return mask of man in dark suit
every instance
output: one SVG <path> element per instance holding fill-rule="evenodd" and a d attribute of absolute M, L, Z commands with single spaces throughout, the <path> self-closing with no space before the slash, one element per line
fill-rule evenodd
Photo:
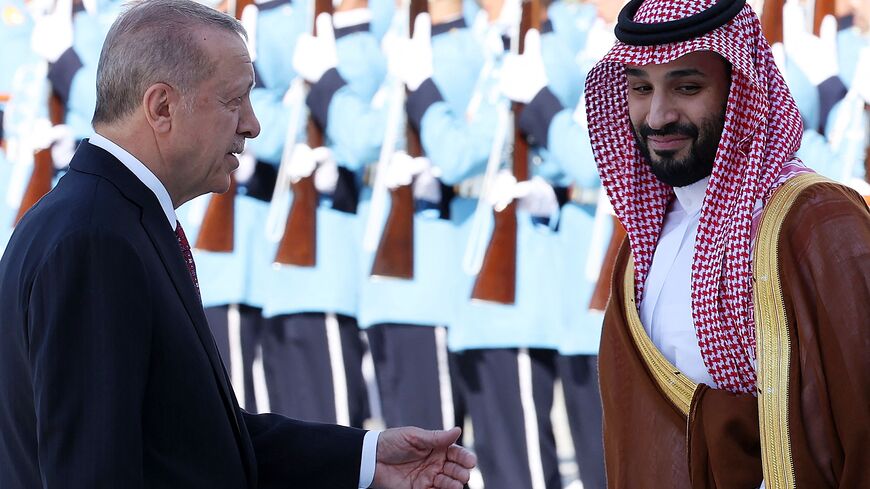
<path fill-rule="evenodd" d="M 475 462 L 473 454 L 453 444 L 460 430 L 430 432 L 410 427 L 376 433 L 336 426 L 305 423 L 273 415 L 251 415 L 239 409 L 206 323 L 189 246 L 173 209 L 204 192 L 226 190 L 246 138 L 256 137 L 260 129 L 248 98 L 255 78 L 241 27 L 235 20 L 187 0 L 147 0 L 131 7 L 113 24 L 102 51 L 97 78 L 96 134 L 79 147 L 66 177 L 21 220 L 0 263 L 0 459 L 0 488 L 254 488 L 258 487 L 331 488 L 462 488 Z"/>

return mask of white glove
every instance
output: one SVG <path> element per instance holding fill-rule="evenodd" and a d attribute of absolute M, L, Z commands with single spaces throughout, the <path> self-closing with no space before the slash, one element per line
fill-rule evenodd
<path fill-rule="evenodd" d="M 558 212 L 559 208 L 558 200 L 552 186 L 543 179 L 537 176 L 529 180 L 517 183 L 515 189 L 515 196 L 518 200 L 518 209 L 527 213 L 535 217 L 549 217 L 553 216 Z"/>
<path fill-rule="evenodd" d="M 514 200 L 518 201 L 518 209 L 536 217 L 551 217 L 558 211 L 559 207 L 557 198 L 553 189 L 547 182 L 539 177 L 535 177 L 527 181 L 517 182 L 514 176 L 507 170 L 502 170 L 498 174 L 488 197 L 489 202 L 497 212 L 501 212 Z"/>
<path fill-rule="evenodd" d="M 856 66 L 855 74 L 851 82 L 851 90 L 853 90 L 863 99 L 865 104 L 870 104 L 870 46 L 865 46 L 859 53 L 858 60 Z"/>
<path fill-rule="evenodd" d="M 255 172 L 256 168 L 256 159 L 252 152 L 246 150 L 237 155 L 239 165 L 234 174 L 236 181 L 243 184 L 248 182 Z"/>
<path fill-rule="evenodd" d="M 55 62 L 73 43 L 72 8 L 72 0 L 58 0 L 53 12 L 36 18 L 31 38 L 32 50 L 51 63 Z"/>
<path fill-rule="evenodd" d="M 836 38 L 837 38 L 837 28 L 836 19 L 831 16 L 827 16 L 823 19 L 820 29 L 820 37 L 816 36 L 806 30 L 806 23 L 803 9 L 796 0 L 788 0 L 783 8 L 783 45 L 789 61 L 794 62 L 805 75 L 812 84 L 818 85 L 827 79 L 839 73 Z"/>
<path fill-rule="evenodd" d="M 339 175 L 338 168 L 331 151 L 326 147 L 322 146 L 311 150 L 317 164 L 317 168 L 314 174 L 314 183 L 315 187 L 319 193 L 331 195 L 335 192 Z"/>
<path fill-rule="evenodd" d="M 431 169 L 431 164 L 427 158 L 414 158 L 402 151 L 397 151 L 392 156 L 386 170 L 385 182 L 388 188 L 393 189 L 400 186 L 409 185 L 413 182 L 415 176 Z"/>
<path fill-rule="evenodd" d="M 511 172 L 507 170 L 501 170 L 497 175 L 486 195 L 487 200 L 496 212 L 501 212 L 515 199 L 517 181 Z"/>
<path fill-rule="evenodd" d="M 407 85 L 408 89 L 412 91 L 417 90 L 422 83 L 433 75 L 433 69 L 431 39 L 431 22 L 428 13 L 421 13 L 416 17 L 414 27 L 414 36 L 410 39 L 403 39 L 397 40 L 395 47 L 389 50 L 388 67 L 390 73 Z"/>
<path fill-rule="evenodd" d="M 256 44 L 258 22 L 259 8 L 253 3 L 245 6 L 241 15 L 240 21 L 247 33 L 247 46 L 250 59 L 252 63 L 256 61 L 257 57 L 257 42 Z"/>
<path fill-rule="evenodd" d="M 293 67 L 307 82 L 316 83 L 326 71 L 337 66 L 338 62 L 335 38 L 331 15 L 322 12 L 316 19 L 317 36 L 306 33 L 299 36 L 293 56 Z"/>
<path fill-rule="evenodd" d="M 72 158 L 76 148 L 75 141 L 72 131 L 67 125 L 63 124 L 51 126 L 50 132 L 53 143 L 51 147 L 51 152 L 53 164 L 57 169 L 62 169 L 68 166 Z"/>
<path fill-rule="evenodd" d="M 499 31 L 499 34 L 513 35 L 520 23 L 520 19 L 522 14 L 521 0 L 503 0 L 502 6 L 498 16 L 493 23 L 492 27 Z"/>
<path fill-rule="evenodd" d="M 413 194 L 415 199 L 435 203 L 440 203 L 442 199 L 441 185 L 438 178 L 441 172 L 439 168 L 432 166 L 430 160 L 424 157 L 415 158 L 416 165 L 424 167 L 422 171 L 418 173 L 413 181 Z"/>
<path fill-rule="evenodd" d="M 291 159 L 287 169 L 288 175 L 293 183 L 297 182 L 303 178 L 310 176 L 316 168 L 317 164 L 313 150 L 307 144 L 301 143 L 297 143 L 294 147 L 291 154 Z"/>
<path fill-rule="evenodd" d="M 503 94 L 509 99 L 516 102 L 529 103 L 541 90 L 547 86 L 548 81 L 541 52 L 541 41 L 539 31 L 533 29 L 528 31 L 525 38 L 525 50 L 523 55 L 510 54 L 505 57 L 500 78 L 500 88 Z"/>
<path fill-rule="evenodd" d="M 781 42 L 777 42 L 771 45 L 771 51 L 776 65 L 783 77 L 786 77 L 785 50 Z"/>

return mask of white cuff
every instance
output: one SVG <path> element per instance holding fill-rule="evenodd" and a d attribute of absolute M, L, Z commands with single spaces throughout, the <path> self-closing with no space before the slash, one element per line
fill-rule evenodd
<path fill-rule="evenodd" d="M 377 444 L 381 430 L 376 431 L 369 431 L 365 433 L 363 444 L 360 468 L 359 489 L 368 489 L 373 482 L 375 472 L 376 464 Z"/>

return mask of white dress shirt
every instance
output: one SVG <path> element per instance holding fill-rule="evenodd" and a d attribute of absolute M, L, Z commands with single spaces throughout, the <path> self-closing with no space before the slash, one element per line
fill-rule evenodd
<path fill-rule="evenodd" d="M 99 147 L 110 153 L 135 175 L 142 183 L 154 193 L 171 227 L 174 231 L 178 223 L 177 216 L 168 192 L 162 182 L 138 159 L 112 141 L 96 133 L 87 140 L 93 145 Z M 359 488 L 367 488 L 372 484 L 375 472 L 377 443 L 381 431 L 368 431 L 364 436 L 360 470 Z"/>
<path fill-rule="evenodd" d="M 639 311 L 642 324 L 654 344 L 671 363 L 694 382 L 703 383 L 715 388 L 716 384 L 703 362 L 691 310 L 691 271 L 695 243 L 704 197 L 709 177 L 688 186 L 674 189 L 676 196 L 666 212 L 662 229 L 645 285 L 645 290 Z"/>
<path fill-rule="evenodd" d="M 169 194 L 162 182 L 141 162 L 135 157 L 112 141 L 99 134 L 96 133 L 88 139 L 91 144 L 105 150 L 117 159 L 128 169 L 147 187 L 154 193 L 173 230 L 176 229 L 177 222 L 177 217 Z"/>

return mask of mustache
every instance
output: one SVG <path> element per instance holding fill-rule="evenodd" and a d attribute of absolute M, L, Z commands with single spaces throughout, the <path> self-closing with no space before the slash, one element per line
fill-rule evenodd
<path fill-rule="evenodd" d="M 235 154 L 239 154 L 243 152 L 245 148 L 245 140 L 243 139 L 240 141 L 236 141 L 231 147 L 230 152 Z"/>
<path fill-rule="evenodd" d="M 699 128 L 693 124 L 685 123 L 670 123 L 659 129 L 652 129 L 649 125 L 645 124 L 640 125 L 637 129 L 639 136 L 645 140 L 651 136 L 658 136 L 662 137 L 667 136 L 683 136 L 691 138 L 697 138 L 699 134 Z"/>

